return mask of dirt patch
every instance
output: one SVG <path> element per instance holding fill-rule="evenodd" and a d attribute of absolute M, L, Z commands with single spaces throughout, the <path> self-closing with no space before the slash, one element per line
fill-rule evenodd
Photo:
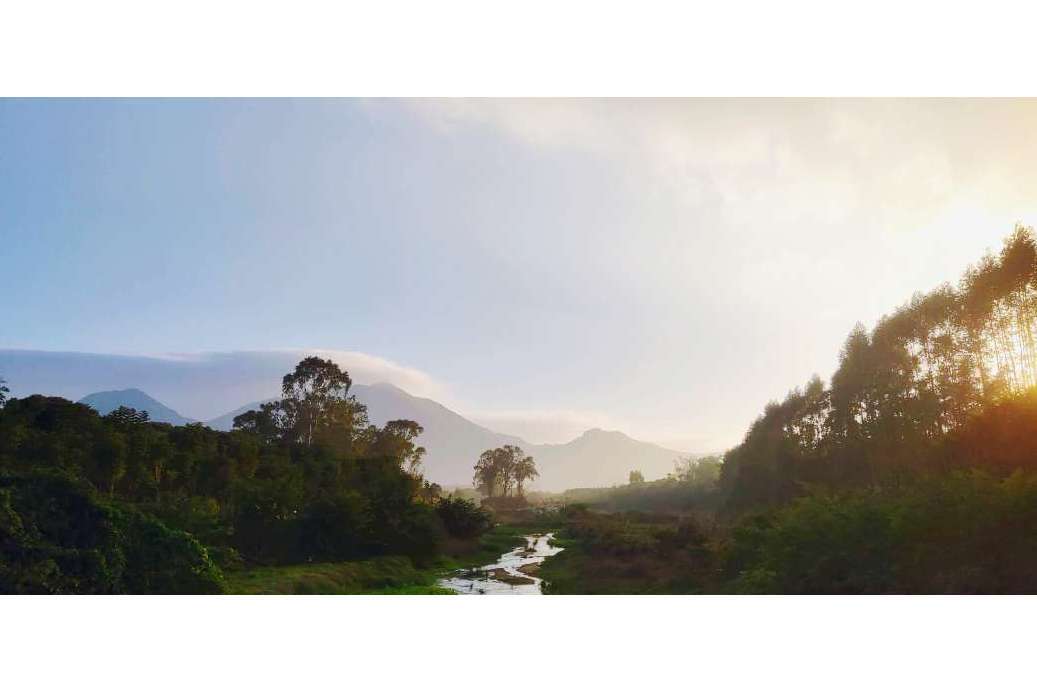
<path fill-rule="evenodd" d="M 526 575 L 532 577 L 537 576 L 540 570 L 540 563 L 530 563 L 521 566 L 517 568 L 517 571 L 521 572 Z"/>
<path fill-rule="evenodd" d="M 522 585 L 536 583 L 533 579 L 527 577 L 523 577 L 512 574 L 501 568 L 486 571 L 486 575 L 495 580 L 512 585 Z M 522 571 L 520 567 L 518 571 Z"/>

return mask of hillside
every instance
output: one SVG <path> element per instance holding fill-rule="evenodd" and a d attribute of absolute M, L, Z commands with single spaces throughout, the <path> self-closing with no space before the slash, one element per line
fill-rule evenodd
<path fill-rule="evenodd" d="M 591 429 L 569 443 L 552 445 L 530 445 L 527 449 L 536 459 L 542 476 L 536 487 L 551 490 L 560 490 L 578 487 L 602 487 L 627 482 L 630 470 L 639 470 L 650 480 L 661 478 L 673 470 L 675 460 L 686 453 L 633 439 L 621 432 Z"/>
<path fill-rule="evenodd" d="M 565 444 L 536 445 L 517 437 L 490 430 L 471 421 L 434 400 L 414 396 L 391 384 L 379 383 L 372 385 L 354 385 L 351 391 L 367 406 L 371 422 L 379 426 L 392 419 L 409 419 L 419 422 L 425 431 L 418 441 L 427 451 L 423 470 L 429 478 L 443 485 L 469 485 L 471 480 L 473 466 L 481 451 L 509 444 L 518 445 L 536 459 L 542 477 L 531 486 L 538 489 L 557 490 L 581 486 L 606 486 L 625 482 L 630 469 L 640 469 L 648 479 L 665 476 L 673 467 L 673 461 L 683 453 L 632 439 L 621 432 L 592 430 Z M 229 429 L 235 416 L 258 407 L 261 402 L 255 402 L 207 422 L 215 429 Z"/>
<path fill-rule="evenodd" d="M 101 415 L 105 415 L 120 406 L 124 406 L 141 411 L 147 411 L 152 421 L 169 423 L 175 425 L 184 425 L 195 421 L 183 416 L 173 409 L 163 404 L 139 389 L 130 389 L 95 392 L 80 399 L 79 403 L 87 405 L 98 411 Z"/>

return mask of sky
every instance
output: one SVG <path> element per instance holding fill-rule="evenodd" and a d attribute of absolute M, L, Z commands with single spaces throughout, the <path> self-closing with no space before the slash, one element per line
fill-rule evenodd
<path fill-rule="evenodd" d="M 736 444 L 762 407 L 813 375 L 831 376 L 839 348 L 856 321 L 870 325 L 920 291 L 956 278 L 988 248 L 996 250 L 1016 222 L 1037 223 L 1037 100 L 591 100 L 346 100 L 0 100 L 0 348 L 146 357 L 234 369 L 236 360 L 314 351 L 332 354 L 366 381 L 386 380 L 435 399 L 494 429 L 538 442 L 564 442 L 590 427 L 604 427 L 687 451 L 715 451 Z M 204 420 L 244 403 L 214 375 L 210 391 L 167 393 L 180 413 Z"/>

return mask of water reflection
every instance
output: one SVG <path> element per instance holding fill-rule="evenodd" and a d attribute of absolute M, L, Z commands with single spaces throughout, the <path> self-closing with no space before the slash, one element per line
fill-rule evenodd
<path fill-rule="evenodd" d="M 439 585 L 465 595 L 520 595 L 541 594 L 541 580 L 536 574 L 539 566 L 546 558 L 562 551 L 564 549 L 549 544 L 553 533 L 525 535 L 526 544 L 502 555 L 498 562 L 472 570 L 460 573 L 453 577 L 440 580 Z"/>

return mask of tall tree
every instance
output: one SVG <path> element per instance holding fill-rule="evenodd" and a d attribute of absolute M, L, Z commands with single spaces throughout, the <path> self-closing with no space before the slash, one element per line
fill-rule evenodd
<path fill-rule="evenodd" d="M 357 407 L 351 406 L 349 391 L 352 381 L 348 374 L 332 361 L 312 356 L 300 361 L 293 372 L 285 375 L 282 381 L 282 399 L 280 403 L 280 411 L 283 417 L 282 428 L 293 440 L 307 446 L 313 444 L 316 436 L 336 423 L 351 422 Z"/>
<path fill-rule="evenodd" d="M 533 458 L 525 454 L 522 449 L 514 445 L 506 445 L 502 447 L 484 451 L 475 466 L 473 484 L 479 492 L 488 497 L 509 496 L 513 487 L 517 488 L 519 495 L 523 493 L 523 486 L 526 481 L 539 476 Z"/>
<path fill-rule="evenodd" d="M 512 471 L 516 486 L 518 495 L 524 498 L 524 483 L 540 476 L 536 467 L 535 462 L 532 456 L 525 455 L 519 450 L 521 457 L 514 464 Z"/>
<path fill-rule="evenodd" d="M 389 421 L 384 426 L 376 435 L 374 446 L 372 451 L 376 454 L 394 457 L 412 475 L 416 476 L 420 475 L 420 469 L 423 458 L 426 452 L 425 448 L 416 444 L 416 440 L 424 431 L 421 425 L 414 421 L 402 419 Z"/>

